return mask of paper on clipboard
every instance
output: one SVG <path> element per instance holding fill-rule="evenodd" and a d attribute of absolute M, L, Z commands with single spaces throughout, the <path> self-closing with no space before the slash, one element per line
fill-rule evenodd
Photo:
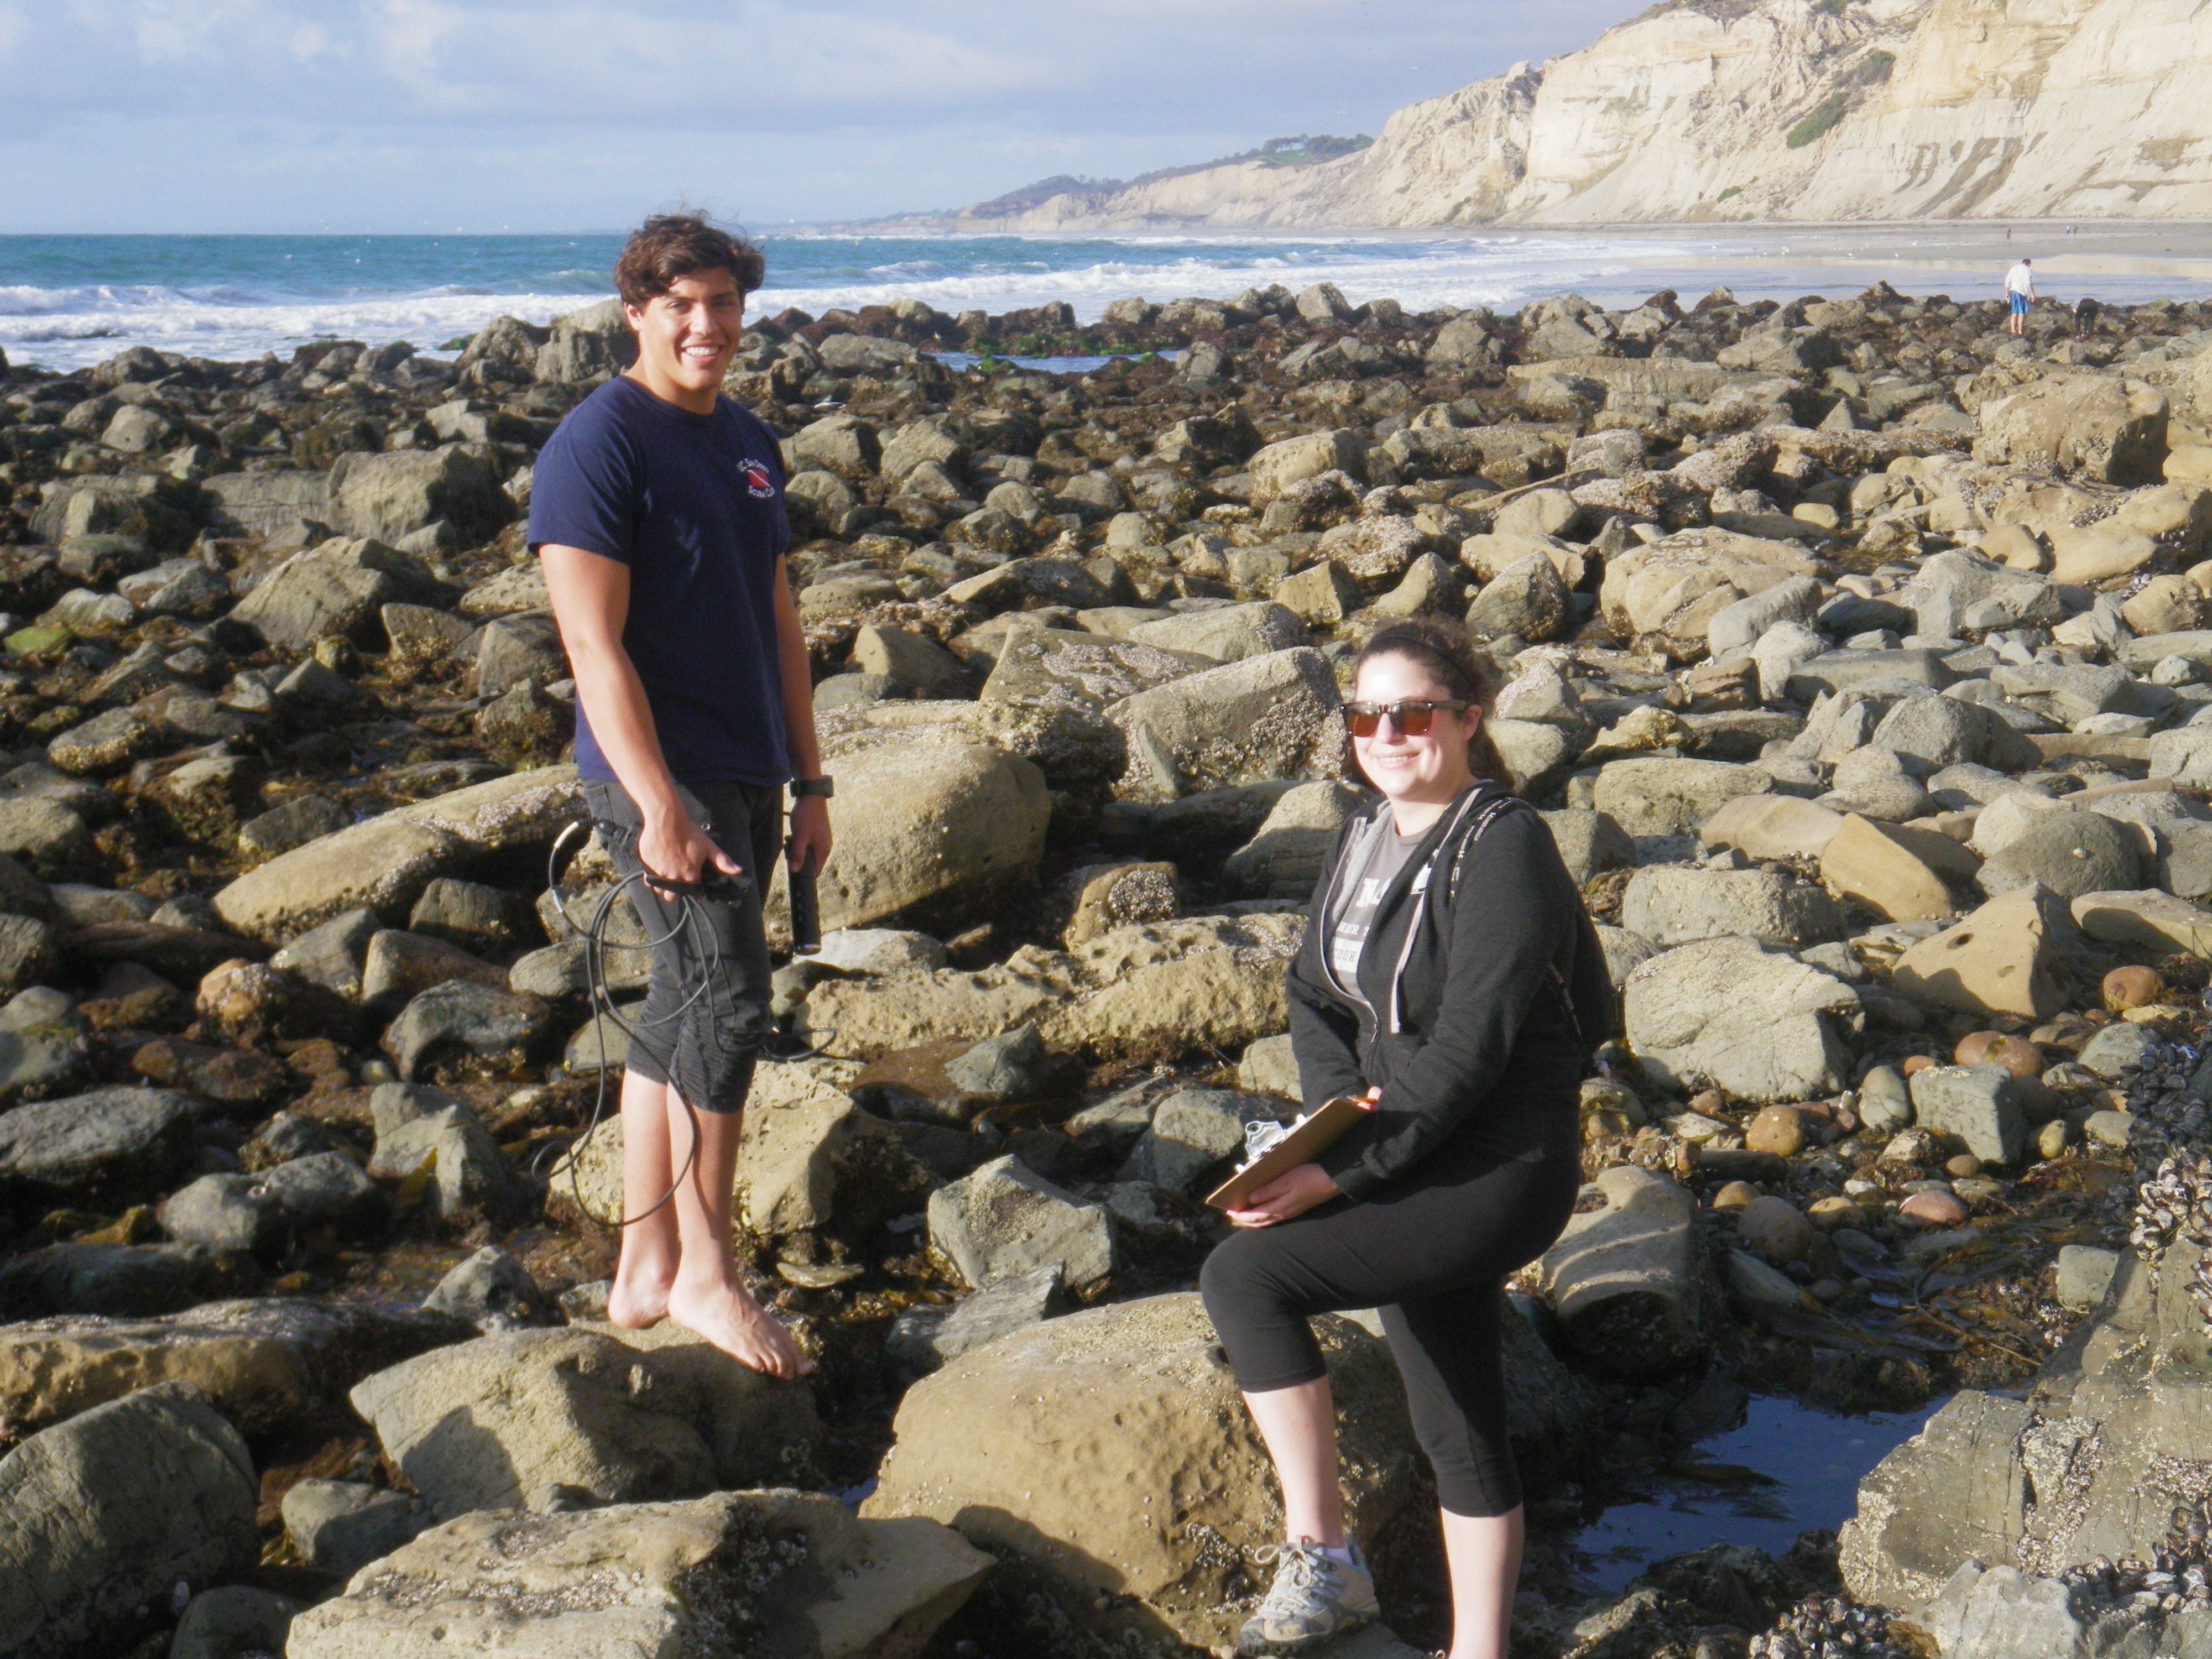
<path fill-rule="evenodd" d="M 1337 1097 L 1302 1120 L 1270 1149 L 1237 1171 L 1206 1197 L 1206 1206 L 1224 1212 L 1242 1207 L 1249 1193 L 1272 1182 L 1297 1165 L 1313 1161 L 1374 1111 L 1373 1103 L 1361 1097 Z"/>

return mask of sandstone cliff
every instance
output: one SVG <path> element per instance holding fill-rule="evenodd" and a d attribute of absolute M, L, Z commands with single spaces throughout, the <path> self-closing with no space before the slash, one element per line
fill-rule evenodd
<path fill-rule="evenodd" d="M 1397 112 L 1373 147 L 1340 161 L 1292 170 L 1247 162 L 1206 169 L 1125 189 L 1062 193 L 1012 216 L 961 216 L 959 228 L 1045 231 L 1190 226 L 1290 228 L 1744 219 L 1862 220 L 1965 216 L 2212 216 L 2212 109 L 2199 83 L 2212 62 L 2212 0 L 1668 0 L 1583 49 Z"/>

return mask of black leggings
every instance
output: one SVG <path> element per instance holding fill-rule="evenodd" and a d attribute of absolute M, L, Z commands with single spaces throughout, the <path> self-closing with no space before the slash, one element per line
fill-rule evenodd
<path fill-rule="evenodd" d="M 1314 1314 L 1376 1307 L 1404 1382 L 1415 1432 L 1434 1469 L 1442 1507 L 1468 1517 L 1504 1515 L 1521 1503 L 1520 1480 L 1509 1443 L 1500 1326 L 1504 1278 L 1543 1253 L 1565 1230 L 1580 1182 L 1575 1161 L 1510 1162 L 1460 1153 L 1447 1145 L 1365 1203 L 1334 1200 L 1283 1224 L 1236 1233 L 1214 1249 L 1201 1273 L 1201 1294 L 1241 1390 L 1255 1394 L 1322 1379 L 1327 1370 L 1306 1320 Z"/>

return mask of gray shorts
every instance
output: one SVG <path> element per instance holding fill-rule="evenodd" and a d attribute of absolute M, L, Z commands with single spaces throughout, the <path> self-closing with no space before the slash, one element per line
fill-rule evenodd
<path fill-rule="evenodd" d="M 653 945 L 646 1000 L 629 1019 L 638 1030 L 629 1046 L 626 1068 L 649 1080 L 672 1085 L 695 1109 L 720 1114 L 736 1113 L 744 1103 L 760 1048 L 772 1029 L 769 1005 L 771 969 L 763 919 L 763 880 L 781 846 L 781 787 L 713 782 L 678 789 L 694 823 L 745 872 L 734 888 L 664 900 L 642 881 L 629 881 L 625 889 Z M 584 780 L 585 803 L 593 817 L 631 832 L 610 837 L 607 850 L 618 872 L 627 877 L 642 873 L 635 836 L 642 817 L 618 783 Z"/>

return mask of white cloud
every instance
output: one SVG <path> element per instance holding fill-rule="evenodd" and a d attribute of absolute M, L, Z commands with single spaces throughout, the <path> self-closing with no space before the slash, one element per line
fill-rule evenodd
<path fill-rule="evenodd" d="M 183 61 L 206 55 L 206 48 L 227 43 L 246 30 L 258 33 L 269 19 L 269 8 L 258 0 L 137 0 L 133 33 L 142 60 L 152 64 Z"/>
<path fill-rule="evenodd" d="M 1376 131 L 1394 107 L 1583 42 L 1635 8 L 1629 0 L 0 0 L 0 229 L 496 226 L 555 229 L 627 222 L 641 203 L 711 198 L 767 219 L 836 217 L 959 204 L 1057 171 L 1113 176 L 1212 157 L 1284 132 Z"/>

